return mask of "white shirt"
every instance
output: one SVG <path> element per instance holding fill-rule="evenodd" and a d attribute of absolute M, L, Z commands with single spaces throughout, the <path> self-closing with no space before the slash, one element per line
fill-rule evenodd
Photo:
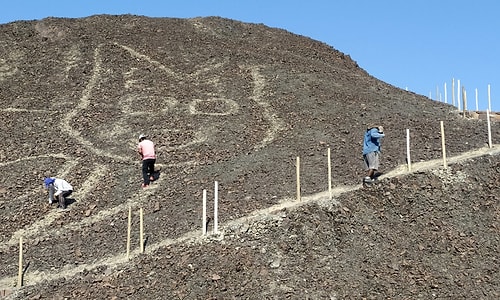
<path fill-rule="evenodd" d="M 55 196 L 57 196 L 61 194 L 62 192 L 67 191 L 73 190 L 73 188 L 68 182 L 63 179 L 56 178 L 53 184 L 54 184 L 55 189 L 56 191 L 54 195 Z"/>

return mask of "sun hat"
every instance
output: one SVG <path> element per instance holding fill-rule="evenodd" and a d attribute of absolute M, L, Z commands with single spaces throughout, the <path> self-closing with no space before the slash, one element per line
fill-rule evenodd
<path fill-rule="evenodd" d="M 49 185 L 54 183 L 55 179 L 56 178 L 50 177 L 48 177 L 44 179 L 44 185 L 47 189 Z"/>

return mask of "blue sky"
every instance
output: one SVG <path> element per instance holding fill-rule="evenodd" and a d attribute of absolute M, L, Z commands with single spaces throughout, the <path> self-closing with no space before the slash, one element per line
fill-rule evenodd
<path fill-rule="evenodd" d="M 446 89 L 447 102 L 452 103 L 452 80 L 455 79 L 455 95 L 458 89 L 458 82 L 465 87 L 467 98 L 467 109 L 476 110 L 476 88 L 478 96 L 478 110 L 488 109 L 488 86 L 490 86 L 491 111 L 500 111 L 500 39 L 498 33 L 500 26 L 500 1 L 496 0 L 350 0 L 161 0 L 15 0 L 3 2 L 0 12 L 0 24 L 20 20 L 31 20 L 49 17 L 63 17 L 76 18 L 99 14 L 130 14 L 157 17 L 175 17 L 182 18 L 218 16 L 251 23 L 261 23 L 271 27 L 280 28 L 321 41 L 350 56 L 366 71 L 377 78 L 391 84 L 444 102 Z"/>

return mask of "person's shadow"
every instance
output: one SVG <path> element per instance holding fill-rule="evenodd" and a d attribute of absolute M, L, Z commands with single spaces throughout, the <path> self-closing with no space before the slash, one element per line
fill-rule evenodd
<path fill-rule="evenodd" d="M 70 206 L 72 204 L 76 202 L 77 201 L 73 198 L 66 198 L 65 201 L 66 206 Z"/>

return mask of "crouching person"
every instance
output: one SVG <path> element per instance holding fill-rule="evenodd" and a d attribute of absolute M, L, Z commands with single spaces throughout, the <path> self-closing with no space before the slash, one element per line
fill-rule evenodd
<path fill-rule="evenodd" d="M 62 209 L 66 209 L 66 198 L 73 192 L 73 188 L 68 182 L 63 179 L 52 177 L 48 177 L 44 179 L 44 185 L 47 190 L 48 188 L 48 198 L 49 204 L 54 203 L 57 198 L 58 203 L 58 207 Z"/>

